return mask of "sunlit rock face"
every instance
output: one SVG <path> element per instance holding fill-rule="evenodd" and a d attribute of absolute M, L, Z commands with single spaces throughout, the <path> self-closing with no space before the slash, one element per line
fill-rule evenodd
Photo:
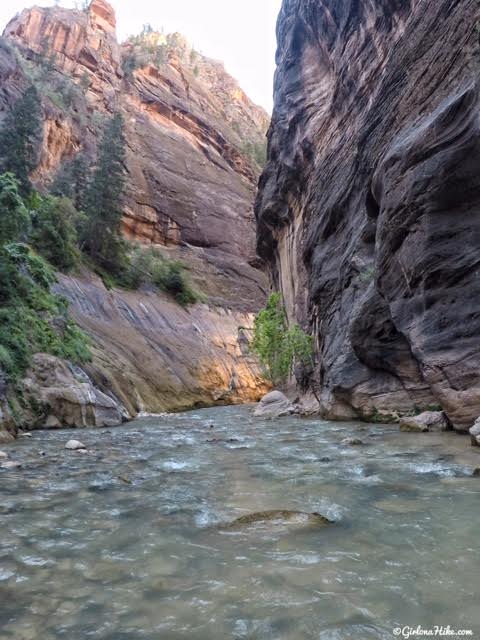
<path fill-rule="evenodd" d="M 130 43 L 120 46 L 116 40 L 114 10 L 104 0 L 93 0 L 88 11 L 36 7 L 25 10 L 6 27 L 3 38 L 20 52 L 26 72 L 35 75 L 47 60 L 66 83 L 74 83 L 73 91 L 68 87 L 71 106 L 62 109 L 63 95 L 55 95 L 52 87 L 44 89 L 45 130 L 43 154 L 35 176 L 39 184 L 46 183 L 54 177 L 60 166 L 80 152 L 93 156 L 104 119 L 116 111 L 123 112 L 128 143 L 127 168 L 129 178 L 125 205 L 124 232 L 129 239 L 141 242 L 170 245 L 190 244 L 193 252 L 211 251 L 211 261 L 220 261 L 216 253 L 233 256 L 242 263 L 255 262 L 255 234 L 252 205 L 259 167 L 245 151 L 247 144 L 263 145 L 268 122 L 267 113 L 252 103 L 220 64 L 198 54 L 176 33 L 163 65 L 155 66 L 147 61 L 126 77 L 123 70 L 124 62 L 132 55 L 142 55 L 139 47 Z M 250 278 L 258 281 L 258 274 L 252 271 Z"/>
<path fill-rule="evenodd" d="M 257 206 L 259 254 L 268 262 L 274 283 L 283 291 L 289 316 L 312 330 L 316 340 L 317 366 L 310 379 L 325 415 L 339 418 L 353 416 L 376 417 L 442 406 L 456 429 L 467 430 L 480 412 L 480 282 L 478 276 L 478 248 L 480 240 L 480 135 L 478 87 L 479 52 L 478 35 L 478 3 L 474 0 L 369 0 L 339 2 L 335 0 L 284 0 L 279 19 L 275 106 L 270 130 L 267 166 L 261 178 Z"/>
<path fill-rule="evenodd" d="M 41 93 L 44 118 L 43 145 L 38 166 L 32 178 L 39 190 L 50 184 L 63 164 L 82 153 L 93 163 L 105 120 L 118 110 L 124 117 L 127 146 L 123 233 L 131 242 L 160 246 L 172 261 L 179 259 L 189 268 L 189 279 L 196 290 L 204 294 L 205 303 L 184 311 L 167 296 L 143 291 L 127 303 L 121 294 L 112 293 L 86 275 L 82 280 L 62 280 L 62 291 L 71 301 L 76 321 L 93 336 L 95 356 L 90 375 L 105 391 L 114 388 L 132 416 L 137 410 L 154 411 L 206 404 L 257 400 L 268 390 L 255 363 L 243 352 L 249 333 L 238 334 L 238 326 L 251 327 L 254 312 L 265 303 L 267 280 L 256 254 L 253 204 L 260 167 L 253 150 L 265 146 L 268 118 L 264 110 L 254 105 L 220 63 L 200 55 L 178 34 L 171 35 L 163 62 L 157 65 L 147 61 L 126 72 L 127 60 L 142 53 L 139 43 L 118 44 L 114 10 L 103 0 L 94 0 L 87 11 L 36 7 L 24 10 L 9 23 L 0 42 L 0 120 L 31 81 Z M 148 37 L 167 43 L 167 36 L 153 33 Z M 135 310 L 129 321 L 127 308 Z M 92 313 L 97 314 L 97 323 L 92 322 Z M 152 312 L 147 318 L 144 306 Z"/>

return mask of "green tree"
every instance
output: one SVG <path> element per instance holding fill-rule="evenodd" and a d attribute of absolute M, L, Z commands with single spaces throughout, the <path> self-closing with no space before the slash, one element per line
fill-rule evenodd
<path fill-rule="evenodd" d="M 51 193 L 56 196 L 70 198 L 77 210 L 83 210 L 86 205 L 86 195 L 88 188 L 89 177 L 87 159 L 83 153 L 79 153 L 73 160 L 65 163 L 57 174 L 51 188 Z"/>
<path fill-rule="evenodd" d="M 77 247 L 77 229 L 78 219 L 80 215 L 69 198 L 57 198 L 50 196 L 39 198 L 38 206 L 33 216 L 33 230 L 31 240 L 32 244 L 39 253 L 55 267 L 61 271 L 69 271 L 77 264 L 79 257 L 79 251 Z"/>
<path fill-rule="evenodd" d="M 306 365 L 311 363 L 313 355 L 312 338 L 303 332 L 298 325 L 288 328 L 285 311 L 279 293 L 274 293 L 270 297 L 265 308 L 256 316 L 254 324 L 254 333 L 252 348 L 257 354 L 268 378 L 275 384 L 284 382 L 293 371 L 294 367 L 298 365 Z"/>
<path fill-rule="evenodd" d="M 123 118 L 117 112 L 107 125 L 99 147 L 98 160 L 88 190 L 86 201 L 86 212 L 88 216 L 85 238 L 85 248 L 94 261 L 101 267 L 115 275 L 121 275 L 126 262 L 126 255 L 125 244 L 121 237 L 120 227 L 122 215 L 124 185 L 125 187 L 125 140 L 123 130 Z"/>
<path fill-rule="evenodd" d="M 42 137 L 41 114 L 41 105 L 37 90 L 32 84 L 26 91 L 6 117 L 0 136 L 0 173 L 11 172 L 18 180 L 21 195 L 28 195 L 31 191 L 31 185 L 28 174 L 37 166 L 38 149 Z"/>
<path fill-rule="evenodd" d="M 29 230 L 30 224 L 30 215 L 19 194 L 18 187 L 18 183 L 12 173 L 7 173 L 0 176 L 0 245 L 25 240 Z"/>

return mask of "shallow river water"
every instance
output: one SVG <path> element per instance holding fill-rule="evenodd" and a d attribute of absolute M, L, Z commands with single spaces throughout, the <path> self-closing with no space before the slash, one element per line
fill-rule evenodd
<path fill-rule="evenodd" d="M 471 463 L 451 453 L 468 449 L 468 440 L 455 435 L 409 435 L 387 426 L 327 422 L 317 419 L 285 418 L 275 421 L 252 420 L 249 407 L 231 407 L 139 420 L 114 430 L 38 432 L 3 449 L 25 466 L 20 471 L 0 470 L 0 638 L 19 640 L 153 640 L 162 639 L 361 640 L 393 638 L 394 627 L 448 625 L 452 628 L 472 630 L 474 638 L 480 638 L 480 565 L 479 520 L 480 477 L 471 477 Z M 231 530 L 220 525 L 242 515 L 270 509 L 318 511 L 337 522 L 329 527 L 295 527 L 274 523 Z M 78 438 L 91 450 L 86 454 L 64 450 L 67 439 Z M 341 444 L 343 437 L 359 436 L 367 445 L 354 447 Z"/>

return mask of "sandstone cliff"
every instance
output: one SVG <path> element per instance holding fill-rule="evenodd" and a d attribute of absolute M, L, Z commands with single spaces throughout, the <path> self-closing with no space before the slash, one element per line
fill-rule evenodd
<path fill-rule="evenodd" d="M 465 431 L 480 413 L 480 289 L 478 271 L 480 232 L 480 138 L 478 84 L 479 68 L 478 3 L 474 0 L 347 0 L 284 0 L 279 18 L 275 105 L 269 136 L 268 163 L 261 178 L 257 206 L 259 254 L 268 262 L 274 284 L 283 291 L 289 316 L 311 330 L 316 340 L 317 362 L 314 372 L 305 372 L 306 382 L 317 394 L 324 415 L 332 417 L 375 417 L 416 411 L 425 407 L 442 405 L 456 429 Z"/>
<path fill-rule="evenodd" d="M 161 246 L 171 259 L 179 259 L 188 267 L 191 284 L 204 295 L 205 303 L 184 311 L 165 296 L 147 291 L 131 294 L 107 290 L 100 281 L 87 274 L 60 280 L 59 289 L 71 301 L 74 318 L 94 339 L 94 361 L 88 372 L 89 380 L 119 402 L 127 415 L 220 402 L 237 402 L 256 399 L 266 390 L 255 363 L 243 352 L 246 336 L 238 327 L 248 327 L 265 298 L 266 280 L 256 256 L 253 204 L 259 170 L 258 150 L 264 145 L 268 119 L 264 110 L 254 105 L 220 64 L 194 51 L 181 36 L 150 33 L 120 45 L 117 41 L 114 10 L 103 0 L 93 0 L 87 11 L 35 7 L 23 11 L 9 23 L 0 42 L 0 120 L 29 83 L 33 82 L 41 94 L 44 117 L 43 145 L 33 180 L 39 189 L 47 188 L 62 166 L 80 154 L 93 159 L 103 124 L 116 110 L 122 113 L 126 124 L 127 152 L 127 183 L 123 232 L 130 241 Z M 150 54 L 161 44 L 162 60 L 154 60 Z"/>

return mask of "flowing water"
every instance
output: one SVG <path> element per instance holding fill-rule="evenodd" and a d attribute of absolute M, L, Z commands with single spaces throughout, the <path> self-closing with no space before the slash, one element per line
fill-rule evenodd
<path fill-rule="evenodd" d="M 480 639 L 478 514 L 480 478 L 471 476 L 471 463 L 448 453 L 468 449 L 468 440 L 454 435 L 409 435 L 387 426 L 327 422 L 317 419 L 285 418 L 274 421 L 253 420 L 248 407 L 210 409 L 166 417 L 146 418 L 109 431 L 39 432 L 3 449 L 24 465 L 21 471 L 0 470 L 0 638 L 19 640 L 158 640 L 283 639 L 358 640 L 393 638 L 393 627 L 446 625 L 472 631 Z M 231 529 L 221 525 L 247 513 L 273 509 L 319 512 L 337 522 L 326 527 L 294 526 L 279 521 Z M 87 454 L 64 450 L 64 443 L 73 436 L 82 440 L 90 450 Z M 345 446 L 340 440 L 353 435 L 362 439 L 366 446 Z"/>

